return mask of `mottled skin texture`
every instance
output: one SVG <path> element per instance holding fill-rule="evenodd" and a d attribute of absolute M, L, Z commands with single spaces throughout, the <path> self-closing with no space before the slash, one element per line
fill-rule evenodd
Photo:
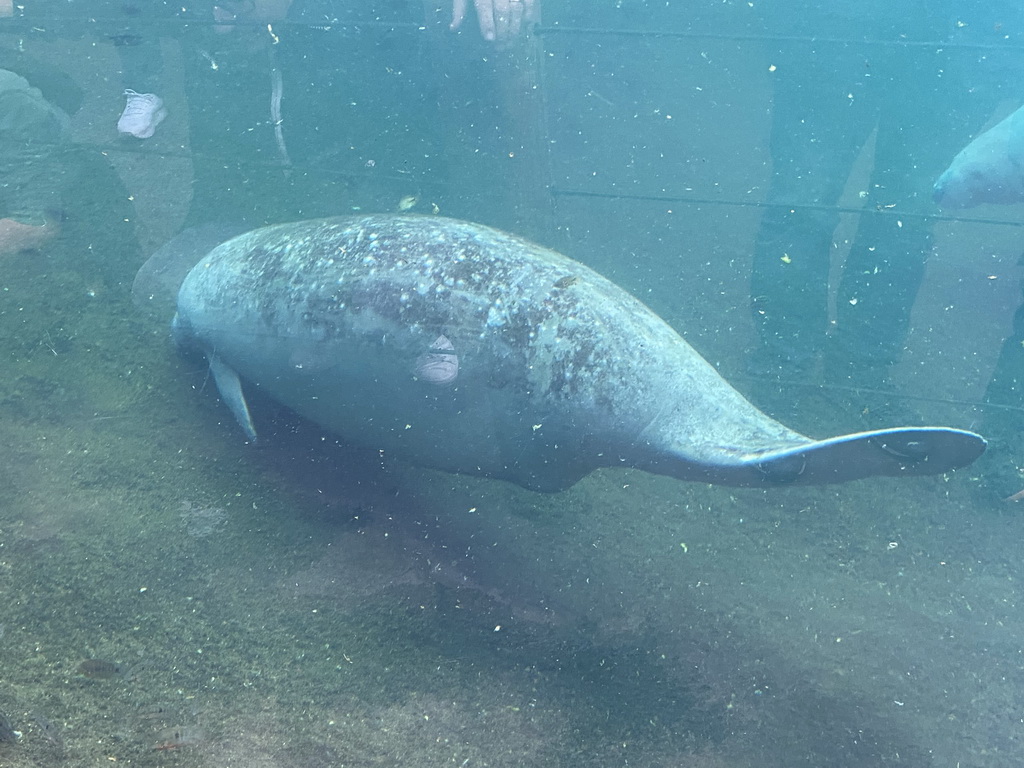
<path fill-rule="evenodd" d="M 217 247 L 191 270 L 179 292 L 176 336 L 238 372 L 242 379 L 312 420 L 349 439 L 426 466 L 504 478 L 540 491 L 565 488 L 599 466 L 633 466 L 680 477 L 743 484 L 803 478 L 804 455 L 775 458 L 783 476 L 759 467 L 759 457 L 809 446 L 811 441 L 763 415 L 733 389 L 675 331 L 632 296 L 584 266 L 550 250 L 487 227 L 435 217 L 381 215 L 284 224 L 247 233 Z M 443 385 L 415 378 L 416 362 L 442 335 L 450 341 L 460 364 L 456 381 Z"/>

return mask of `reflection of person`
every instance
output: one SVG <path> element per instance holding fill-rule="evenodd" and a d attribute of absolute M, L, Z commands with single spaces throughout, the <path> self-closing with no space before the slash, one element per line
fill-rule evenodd
<path fill-rule="evenodd" d="M 474 0 L 475 7 L 480 31 L 485 40 L 507 41 L 517 36 L 527 26 L 538 21 L 540 9 L 539 0 Z M 453 31 L 459 29 L 466 15 L 468 0 L 454 0 L 451 27 Z"/>
<path fill-rule="evenodd" d="M 474 0 L 480 34 L 488 41 L 507 41 L 517 36 L 531 24 L 539 20 L 540 5 L 538 0 Z M 258 22 L 271 22 L 285 17 L 293 0 L 223 0 L 215 5 L 213 10 L 214 20 L 221 24 L 220 31 L 227 31 L 232 24 Z M 453 0 L 452 20 L 450 27 L 454 32 L 460 28 L 467 14 L 468 0 Z"/>
<path fill-rule="evenodd" d="M 126 103 L 116 126 L 121 135 L 144 139 L 153 136 L 157 127 L 168 114 L 162 98 L 152 91 L 159 90 L 162 66 L 159 40 L 148 35 L 145 25 L 137 22 L 142 10 L 133 0 L 91 0 L 88 10 L 90 17 L 99 17 L 102 21 L 103 35 L 115 45 L 121 62 L 121 75 Z M 51 0 L 33 0 L 15 5 L 13 0 L 0 0 L 0 18 L 24 17 L 30 19 L 46 19 L 58 26 L 57 20 L 67 17 L 67 3 Z M 173 12 L 168 0 L 147 0 L 146 13 L 166 16 Z"/>
<path fill-rule="evenodd" d="M 800 29 L 777 30 L 788 35 L 806 33 L 807 40 L 788 41 L 773 56 L 775 90 L 771 136 L 772 176 L 767 207 L 756 238 L 752 282 L 752 309 L 761 345 L 752 367 L 760 376 L 770 398 L 771 380 L 799 378 L 821 363 L 832 383 L 873 389 L 886 381 L 888 367 L 899 359 L 932 237 L 931 226 L 924 214 L 933 212 L 931 185 L 971 127 L 952 105 L 977 98 L 962 91 L 951 74 L 955 54 L 907 43 L 915 41 L 941 41 L 950 38 L 950 18 L 942 2 L 812 4 L 794 0 L 785 18 L 799 19 Z M 867 184 L 861 188 L 855 233 L 838 284 L 834 326 L 830 328 L 828 304 L 835 231 L 840 221 L 839 202 L 861 149 L 874 137 L 873 165 Z M 813 37 L 844 39 L 819 43 Z"/>
<path fill-rule="evenodd" d="M 255 23 L 271 23 L 285 18 L 293 0 L 220 0 L 213 5 L 212 16 L 217 23 L 215 30 L 221 34 L 231 32 L 238 24 Z"/>
<path fill-rule="evenodd" d="M 389 210 L 402 194 L 414 193 L 443 173 L 441 152 L 446 115 L 438 115 L 437 76 L 427 49 L 436 39 L 400 25 L 397 30 L 381 25 L 358 28 L 368 11 L 356 3 L 341 6 L 334 0 L 217 0 L 216 5 L 192 6 L 184 18 L 201 22 L 187 27 L 183 38 L 186 93 L 195 118 L 190 125 L 190 145 L 195 158 L 193 198 L 186 225 L 203 224 L 213 216 L 254 227 L 274 222 L 336 214 L 354 205 Z M 518 31 L 524 33 L 527 14 L 534 19 L 537 3 L 524 4 Z M 385 21 L 416 19 L 408 9 L 395 8 Z M 478 5 L 491 12 L 492 20 L 504 13 L 498 0 Z M 325 26 L 323 21 L 340 17 L 341 21 Z M 511 24 L 499 34 L 513 34 Z"/>
<path fill-rule="evenodd" d="M 40 247 L 58 235 L 60 227 L 60 188 L 62 156 L 69 140 L 68 117 L 63 110 L 48 101 L 39 89 L 31 86 L 26 79 L 8 69 L 0 69 L 0 177 L 5 181 L 0 187 L 0 254 L 8 254 Z"/>
<path fill-rule="evenodd" d="M 136 260 L 138 246 L 128 194 L 102 151 L 71 142 L 68 121 L 82 104 L 83 94 L 70 76 L 47 61 L 24 52 L 0 47 L 0 180 L 0 254 L 9 257 L 23 251 L 42 250 L 49 264 L 75 265 L 94 287 L 102 283 L 117 285 L 131 272 L 124 267 Z"/>

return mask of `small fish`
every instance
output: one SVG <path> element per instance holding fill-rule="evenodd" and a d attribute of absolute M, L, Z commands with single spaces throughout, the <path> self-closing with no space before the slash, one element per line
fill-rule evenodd
<path fill-rule="evenodd" d="M 579 279 L 576 275 L 569 275 L 561 278 L 554 283 L 554 288 L 561 290 L 569 287 L 577 283 Z"/>
<path fill-rule="evenodd" d="M 406 212 L 412 210 L 419 202 L 419 195 L 409 195 L 401 198 L 398 204 L 398 212 Z"/>
<path fill-rule="evenodd" d="M 125 670 L 123 666 L 116 663 L 98 659 L 86 659 L 80 663 L 77 669 L 78 673 L 82 676 L 90 679 L 101 680 L 108 680 L 124 676 Z"/>

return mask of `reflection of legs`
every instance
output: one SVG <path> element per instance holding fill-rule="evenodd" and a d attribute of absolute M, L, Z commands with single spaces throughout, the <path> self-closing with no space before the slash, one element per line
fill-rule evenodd
<path fill-rule="evenodd" d="M 848 378 L 868 384 L 878 383 L 884 374 L 884 369 L 898 360 L 909 326 L 911 310 L 923 276 L 925 259 L 931 245 L 931 226 L 929 222 L 917 220 L 900 221 L 898 216 L 882 212 L 869 212 L 862 215 L 855 240 L 845 265 L 837 296 L 837 324 L 829 369 L 842 381 Z"/>
<path fill-rule="evenodd" d="M 752 310 L 762 344 L 758 368 L 765 373 L 780 375 L 808 367 L 823 347 L 827 328 L 828 277 L 833 235 L 840 217 L 835 207 L 853 163 L 876 121 L 876 101 L 866 83 L 863 53 L 853 49 L 821 51 L 812 46 L 781 51 L 779 73 L 776 81 L 771 135 L 772 177 L 769 204 L 756 239 L 752 280 Z"/>
<path fill-rule="evenodd" d="M 162 98 L 158 95 L 161 91 L 162 57 L 159 38 L 126 30 L 110 36 L 117 50 L 121 62 L 122 82 L 127 102 L 118 123 L 118 130 L 122 134 L 143 138 L 150 138 L 167 114 Z"/>
<path fill-rule="evenodd" d="M 122 83 L 125 87 L 141 92 L 158 92 L 161 85 L 163 62 L 159 38 L 147 35 L 125 33 L 110 36 L 120 58 Z"/>
<path fill-rule="evenodd" d="M 751 287 L 753 314 L 763 347 L 765 373 L 779 375 L 790 369 L 799 370 L 810 365 L 816 350 L 820 349 L 827 325 L 827 286 L 832 234 L 838 222 L 838 213 L 832 210 L 792 209 L 776 205 L 765 212 L 756 240 Z"/>
<path fill-rule="evenodd" d="M 80 264 L 82 271 L 112 288 L 116 286 L 123 291 L 130 287 L 133 273 L 139 258 L 139 245 L 135 229 L 134 209 L 121 178 L 101 151 L 83 146 L 72 146 L 66 153 L 65 166 L 59 177 L 66 210 L 60 242 L 65 257 Z M 89 243 L 89 248 L 81 249 L 81 243 Z"/>
<path fill-rule="evenodd" d="M 1018 410 L 1024 406 L 1024 304 L 1021 304 L 1014 315 L 1012 333 L 1004 342 L 994 371 L 986 390 L 985 401 L 998 406 L 1008 406 L 1008 408 L 992 408 L 986 411 L 983 423 L 1004 431 L 1009 423 L 1013 432 L 1019 432 L 1024 419 L 1024 415 Z"/>
<path fill-rule="evenodd" d="M 191 121 L 189 134 L 194 166 L 193 196 L 185 226 L 195 226 L 213 221 L 241 224 L 254 228 L 274 222 L 307 217 L 297 207 L 308 189 L 301 174 L 288 176 L 280 165 L 273 129 L 269 123 L 271 95 L 270 71 L 272 63 L 265 41 L 254 35 L 249 38 L 233 38 L 225 45 L 210 28 L 199 28 L 184 39 L 186 96 L 194 114 L 202 118 Z M 216 51 L 221 67 L 214 71 L 201 56 L 199 51 Z"/>
<path fill-rule="evenodd" d="M 879 79 L 879 118 L 867 206 L 862 214 L 837 293 L 837 321 L 828 368 L 838 381 L 872 387 L 885 382 L 886 369 L 899 360 L 908 332 L 912 310 L 924 273 L 924 265 L 932 244 L 932 223 L 921 215 L 935 212 L 930 193 L 932 184 L 957 149 L 959 129 L 951 117 L 938 130 L 934 120 L 922 118 L 928 104 L 947 103 L 961 94 L 940 75 L 948 63 L 944 57 L 925 56 L 915 49 L 897 49 L 874 68 Z M 898 87 L 902 82 L 912 87 Z"/>
<path fill-rule="evenodd" d="M 987 405 L 982 411 L 980 421 L 972 426 L 989 441 L 988 449 L 976 465 L 975 472 L 979 480 L 980 498 L 987 502 L 998 502 L 1021 491 L 1024 486 L 1024 385 L 1024 302 L 1015 312 L 1011 334 L 1003 343 L 993 374 L 988 384 L 984 399 Z"/>

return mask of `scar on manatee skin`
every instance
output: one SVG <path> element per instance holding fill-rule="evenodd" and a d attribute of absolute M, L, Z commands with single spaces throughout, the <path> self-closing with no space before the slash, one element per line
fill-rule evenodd
<path fill-rule="evenodd" d="M 449 339 L 441 334 L 432 344 L 429 351 L 419 356 L 416 362 L 414 372 L 416 378 L 437 385 L 446 385 L 451 383 L 458 377 L 458 357 L 454 354 L 445 354 L 449 351 L 454 353 L 454 347 Z"/>

